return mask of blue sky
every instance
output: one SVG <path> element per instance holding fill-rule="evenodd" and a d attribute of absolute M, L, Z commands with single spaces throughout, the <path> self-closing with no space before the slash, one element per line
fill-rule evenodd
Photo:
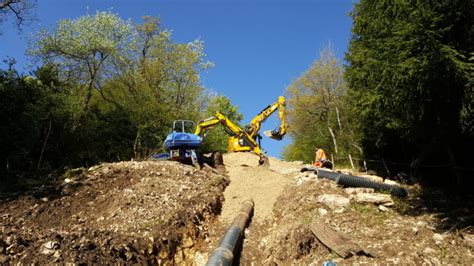
<path fill-rule="evenodd" d="M 354 0 L 243 0 L 239 1 L 221 0 L 136 0 L 120 1 L 38 0 L 38 5 L 36 10 L 37 20 L 20 32 L 10 23 L 4 24 L 0 38 L 0 59 L 13 56 L 18 62 L 17 67 L 28 73 L 29 60 L 25 55 L 28 37 L 41 27 L 50 28 L 60 19 L 75 18 L 89 12 L 111 10 L 125 19 L 131 18 L 135 22 L 140 22 L 143 15 L 159 16 L 165 28 L 172 30 L 174 42 L 189 42 L 199 38 L 205 42 L 207 59 L 215 63 L 215 67 L 203 74 L 202 79 L 204 86 L 229 97 L 244 115 L 243 124 L 247 123 L 262 109 L 282 95 L 289 84 L 306 70 L 318 56 L 321 49 L 330 42 L 334 49 L 338 58 L 343 60 L 349 40 L 352 20 L 349 16 Z M 262 146 L 272 156 L 279 157 L 283 147 L 290 142 L 290 137 L 278 142 L 264 137 Z M 278 124 L 277 112 L 263 126 L 263 130 L 272 129 Z"/>

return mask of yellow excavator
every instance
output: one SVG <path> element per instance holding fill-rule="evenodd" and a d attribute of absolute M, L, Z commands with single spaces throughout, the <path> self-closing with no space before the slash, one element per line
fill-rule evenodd
<path fill-rule="evenodd" d="M 268 164 L 268 158 L 263 153 L 260 146 L 260 139 L 262 138 L 259 133 L 262 123 L 272 114 L 277 110 L 279 111 L 280 125 L 275 130 L 263 132 L 268 137 L 278 140 L 282 140 L 287 131 L 288 125 L 286 121 L 286 115 L 285 108 L 286 104 L 283 96 L 279 96 L 278 100 L 265 108 L 251 120 L 250 124 L 243 129 L 234 123 L 221 113 L 217 111 L 214 116 L 200 121 L 197 126 L 194 134 L 200 136 L 202 135 L 204 130 L 211 128 L 220 124 L 223 125 L 225 130 L 230 136 L 228 140 L 228 152 L 251 151 L 260 157 L 259 165 Z"/>

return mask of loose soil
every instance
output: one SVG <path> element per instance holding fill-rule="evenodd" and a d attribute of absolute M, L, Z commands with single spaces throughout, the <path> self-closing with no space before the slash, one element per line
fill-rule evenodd
<path fill-rule="evenodd" d="M 228 182 L 226 175 L 210 169 L 197 170 L 193 167 L 175 162 L 126 162 L 99 165 L 88 170 L 80 171 L 72 178 L 68 178 L 54 187 L 42 187 L 28 195 L 12 201 L 7 200 L 0 204 L 1 221 L 0 256 L 0 263 L 38 263 L 43 264 L 56 263 L 99 264 L 132 263 L 175 264 L 194 260 L 194 248 L 207 237 L 210 223 L 220 213 L 223 199 L 223 191 Z"/>
<path fill-rule="evenodd" d="M 201 170 L 175 162 L 125 162 L 101 165 L 82 171 L 52 187 L 43 187 L 16 199 L 4 200 L 0 205 L 0 263 L 88 263 L 135 263 L 204 265 L 237 212 L 242 201 L 251 198 L 255 203 L 254 215 L 245 233 L 241 254 L 236 258 L 242 265 L 309 265 L 320 265 L 329 259 L 338 264 L 472 264 L 474 243 L 472 198 L 457 198 L 438 191 L 423 190 L 417 186 L 404 186 L 410 191 L 407 199 L 394 199 L 394 205 L 381 207 L 374 204 L 355 203 L 355 195 L 329 180 L 317 178 L 315 174 L 298 172 L 304 166 L 297 162 L 285 162 L 270 157 L 270 167 L 258 166 L 258 157 L 250 153 L 224 154 L 225 170 L 205 167 Z M 309 228 L 310 223 L 319 223 L 346 234 L 355 242 L 372 253 L 374 257 L 356 255 L 346 259 L 341 258 L 318 241 Z M 351 203 L 342 207 L 331 207 L 320 200 L 320 195 L 337 195 L 349 199 Z M 365 176 L 374 179 L 381 179 L 375 176 Z"/>

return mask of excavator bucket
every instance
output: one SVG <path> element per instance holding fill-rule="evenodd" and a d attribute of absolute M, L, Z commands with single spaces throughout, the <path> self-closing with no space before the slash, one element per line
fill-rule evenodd
<path fill-rule="evenodd" d="M 282 135 L 279 131 L 273 130 L 266 130 L 268 131 L 264 131 L 264 135 L 270 138 L 277 140 L 282 140 L 284 135 Z"/>
<path fill-rule="evenodd" d="M 259 166 L 267 168 L 270 166 L 269 158 L 263 155 L 261 155 L 259 161 Z"/>

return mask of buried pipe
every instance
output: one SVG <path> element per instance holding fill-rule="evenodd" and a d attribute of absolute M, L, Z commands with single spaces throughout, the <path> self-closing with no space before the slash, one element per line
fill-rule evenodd
<path fill-rule="evenodd" d="M 402 197 L 407 197 L 407 190 L 399 186 L 386 184 L 384 183 L 375 182 L 366 178 L 344 174 L 336 172 L 320 169 L 322 168 L 312 167 L 305 167 L 301 169 L 301 172 L 310 171 L 315 171 L 318 177 L 328 179 L 334 181 L 338 184 L 343 186 L 354 187 L 359 187 L 372 188 L 376 191 L 389 191 L 391 195 Z"/>
<path fill-rule="evenodd" d="M 317 167 L 317 176 L 335 181 L 339 185 L 351 187 L 359 187 L 372 188 L 376 191 L 389 191 L 391 195 L 399 197 L 407 197 L 407 191 L 403 188 L 395 185 L 391 185 L 383 183 L 375 182 L 366 178 L 339 173 L 323 170 Z"/>
<path fill-rule="evenodd" d="M 233 259 L 239 243 L 242 238 L 244 230 L 248 223 L 253 212 L 254 204 L 253 200 L 252 199 L 246 200 L 241 204 L 241 209 L 235 217 L 233 222 L 229 228 L 228 228 L 220 242 L 219 247 L 216 248 L 211 254 L 206 265 L 232 265 Z"/>

